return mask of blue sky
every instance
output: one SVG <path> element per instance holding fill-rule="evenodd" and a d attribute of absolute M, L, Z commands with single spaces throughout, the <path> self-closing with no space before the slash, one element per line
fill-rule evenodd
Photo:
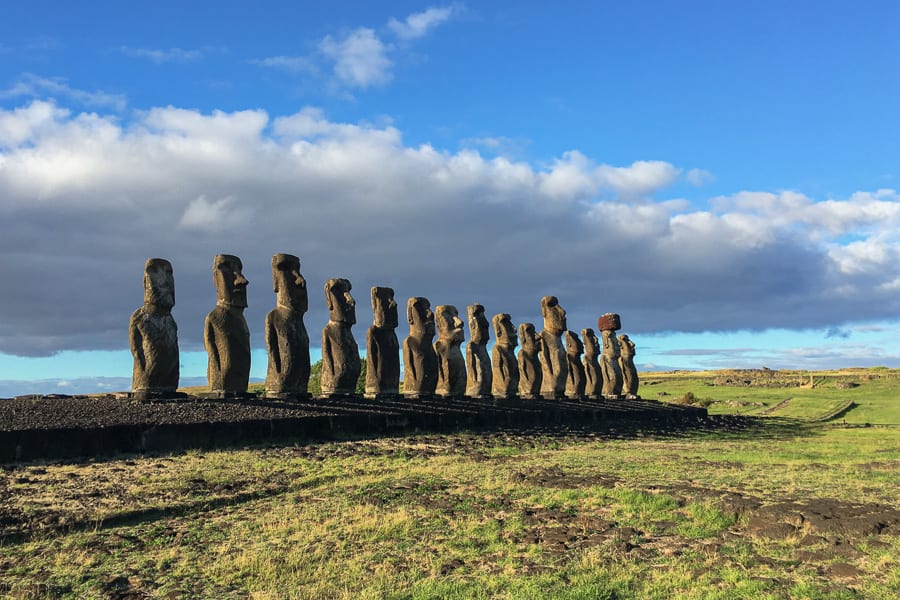
<path fill-rule="evenodd" d="M 184 378 L 201 378 L 205 369 L 199 327 L 215 299 L 209 274 L 214 253 L 241 255 L 251 286 L 247 315 L 256 352 L 254 375 L 266 371 L 260 324 L 273 303 L 267 259 L 277 252 L 299 254 L 312 292 L 307 325 L 314 343 L 327 317 L 317 287 L 329 277 L 348 276 L 358 300 L 357 340 L 370 321 L 368 287 L 393 284 L 399 299 L 424 294 L 436 304 L 483 302 L 489 314 L 508 311 L 516 321 L 540 321 L 539 298 L 557 294 L 574 330 L 592 326 L 602 312 L 616 311 L 638 346 L 638 364 L 655 368 L 900 366 L 900 239 L 900 158 L 900 5 L 894 2 L 762 2 L 370 3 L 34 2 L 6 5 L 0 28 L 0 213 L 9 230 L 0 243 L 0 395 L 30 391 L 89 391 L 126 381 L 130 374 L 126 327 L 129 315 L 140 303 L 142 261 L 158 255 L 174 263 Z"/>

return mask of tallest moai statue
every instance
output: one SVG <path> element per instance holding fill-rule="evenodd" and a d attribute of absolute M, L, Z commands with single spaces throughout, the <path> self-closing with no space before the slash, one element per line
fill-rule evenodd
<path fill-rule="evenodd" d="M 566 311 L 559 305 L 558 300 L 555 296 L 546 296 L 541 299 L 542 312 L 544 327 L 540 334 L 541 344 L 540 354 L 542 366 L 542 377 L 541 396 L 546 399 L 558 399 L 564 397 L 568 372 L 566 351 L 562 341 L 562 336 L 567 330 Z"/>

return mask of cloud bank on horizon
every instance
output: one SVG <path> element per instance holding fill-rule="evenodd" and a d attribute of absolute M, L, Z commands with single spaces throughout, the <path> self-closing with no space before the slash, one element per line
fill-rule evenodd
<path fill-rule="evenodd" d="M 828 349 L 804 339 L 792 348 L 766 351 L 743 345 L 659 348 L 657 359 L 687 357 L 715 366 L 774 358 L 789 364 L 825 366 L 897 355 L 856 340 L 870 323 L 900 317 L 900 201 L 893 162 L 875 161 L 843 193 L 831 193 L 819 166 L 805 169 L 800 185 L 745 185 L 722 165 L 743 164 L 772 176 L 794 169 L 785 158 L 796 147 L 811 148 L 807 163 L 849 157 L 864 136 L 891 138 L 893 110 L 877 103 L 896 96 L 896 83 L 885 79 L 896 53 L 873 53 L 867 45 L 895 37 L 887 30 L 869 31 L 846 49 L 820 45 L 815 36 L 874 22 L 866 11 L 769 8 L 708 7 L 709 15 L 670 13 L 679 22 L 647 21 L 641 9 L 585 3 L 569 10 L 470 7 L 460 3 L 408 11 L 360 4 L 356 23 L 333 9 L 308 10 L 285 4 L 254 17 L 273 39 L 248 38 L 240 8 L 222 6 L 223 17 L 200 31 L 191 19 L 207 19 L 202 7 L 187 9 L 165 44 L 127 28 L 136 21 L 126 5 L 110 11 L 87 4 L 71 19 L 122 12 L 97 29 L 95 47 L 66 46 L 66 16 L 52 36 L 41 32 L 0 46 L 0 53 L 23 62 L 0 88 L 0 215 L 9 226 L 0 238 L 0 356 L 44 357 L 71 350 L 125 350 L 129 315 L 142 302 L 141 273 L 146 258 L 161 256 L 174 264 L 180 345 L 184 352 L 202 350 L 202 317 L 214 306 L 211 261 L 218 252 L 239 255 L 250 283 L 247 315 L 254 347 L 261 347 L 263 315 L 274 305 L 269 267 L 274 252 L 298 254 L 311 291 L 307 323 L 314 345 L 327 317 L 321 284 L 330 277 L 350 278 L 358 304 L 357 338 L 369 323 L 368 287 L 391 285 L 401 305 L 411 295 L 427 296 L 433 305 L 483 303 L 489 314 L 508 311 L 516 322 L 540 322 L 540 296 L 558 295 L 573 330 L 594 326 L 599 313 L 619 311 L 628 334 L 822 330 Z M 290 10 L 309 13 L 301 35 L 278 26 Z M 867 101 L 843 113 L 846 88 Z M 99 55 L 97 77 L 81 70 Z M 869 112 L 875 115 L 871 125 L 851 120 Z M 717 139 L 722 123 L 738 123 Z M 717 151 L 728 158 L 708 164 Z"/>

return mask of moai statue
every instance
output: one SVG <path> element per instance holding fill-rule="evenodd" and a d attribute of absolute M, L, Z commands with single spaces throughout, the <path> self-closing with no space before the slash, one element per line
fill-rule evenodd
<path fill-rule="evenodd" d="M 618 399 L 621 395 L 623 380 L 619 363 L 620 351 L 619 345 L 615 332 L 621 328 L 619 315 L 614 313 L 606 313 L 599 318 L 598 323 L 602 341 L 601 370 L 603 378 L 602 393 L 603 397 L 609 399 Z"/>
<path fill-rule="evenodd" d="M 273 288 L 276 295 L 276 307 L 268 313 L 265 319 L 265 337 L 268 356 L 268 364 L 265 385 L 266 396 L 273 398 L 308 397 L 308 385 L 310 374 L 309 338 L 303 319 L 308 307 L 308 292 L 305 279 L 300 272 L 300 258 L 289 254 L 275 254 L 272 259 Z"/>
<path fill-rule="evenodd" d="M 567 330 L 566 311 L 559 305 L 556 296 L 546 296 L 541 299 L 542 312 L 544 327 L 540 334 L 542 344 L 540 353 L 542 366 L 542 377 L 541 396 L 546 399 L 564 398 L 567 376 L 567 366 L 566 351 L 561 337 Z"/>
<path fill-rule="evenodd" d="M 584 366 L 581 361 L 581 356 L 585 348 L 574 331 L 566 331 L 565 335 L 565 339 L 567 366 L 568 371 L 566 383 L 565 394 L 568 399 L 579 400 L 585 395 L 585 371 Z"/>
<path fill-rule="evenodd" d="M 438 359 L 438 374 L 435 394 L 442 397 L 463 397 L 466 390 L 466 365 L 460 347 L 464 339 L 463 321 L 459 318 L 457 307 L 450 305 L 441 305 L 436 308 L 435 319 L 437 325 L 438 339 L 433 345 Z"/>
<path fill-rule="evenodd" d="M 520 381 L 519 370 L 515 350 L 518 343 L 515 326 L 513 325 L 509 314 L 503 313 L 494 316 L 492 320 L 496 341 L 492 351 L 492 394 L 494 398 L 503 399 L 513 398 L 517 395 Z"/>
<path fill-rule="evenodd" d="M 394 289 L 386 287 L 371 287 L 371 297 L 374 319 L 373 325 L 367 331 L 366 344 L 367 345 L 365 395 L 371 398 L 386 398 L 395 397 L 399 394 L 400 364 L 398 339 L 395 331 L 398 325 L 398 315 L 397 304 L 394 299 Z"/>
<path fill-rule="evenodd" d="M 581 331 L 584 348 L 584 357 L 583 362 L 585 373 L 585 396 L 591 399 L 600 399 L 602 395 L 603 378 L 598 358 L 600 354 L 600 350 L 599 341 L 595 334 L 594 330 L 590 328 L 586 328 Z"/>
<path fill-rule="evenodd" d="M 341 278 L 332 278 L 327 281 L 324 286 L 329 316 L 329 320 L 322 332 L 322 364 L 320 378 L 320 386 L 323 396 L 341 396 L 354 394 L 361 369 L 358 346 L 350 329 L 356 322 L 355 301 L 351 294 L 352 285 L 349 280 Z"/>
<path fill-rule="evenodd" d="M 468 324 L 470 332 L 470 338 L 467 344 L 466 353 L 467 381 L 465 392 L 466 396 L 477 398 L 491 398 L 492 386 L 492 375 L 491 360 L 486 346 L 490 336 L 489 331 L 489 324 L 484 314 L 484 307 L 479 304 L 474 304 L 467 307 Z"/>
<path fill-rule="evenodd" d="M 403 358 L 404 368 L 403 393 L 405 397 L 416 398 L 432 396 L 436 390 L 438 367 L 438 359 L 432 343 L 435 333 L 435 315 L 431 310 L 429 301 L 423 297 L 410 297 L 407 303 L 407 315 L 410 328 L 410 333 L 403 343 Z"/>
<path fill-rule="evenodd" d="M 166 259 L 153 258 L 146 260 L 143 277 L 144 297 L 143 306 L 137 309 L 130 318 L 129 331 L 130 348 L 134 358 L 132 389 L 134 398 L 144 399 L 175 395 L 179 380 L 179 351 L 177 337 L 177 326 L 171 314 L 174 303 L 174 281 L 171 263 Z"/>
<path fill-rule="evenodd" d="M 540 392 L 542 385 L 542 368 L 539 356 L 541 349 L 541 338 L 537 335 L 533 323 L 522 323 L 519 327 L 519 337 L 521 341 L 521 348 L 518 355 L 519 379 L 519 396 L 523 399 L 537 399 L 541 397 Z"/>
<path fill-rule="evenodd" d="M 625 333 L 618 337 L 620 348 L 620 355 L 619 362 L 623 377 L 623 391 L 627 399 L 640 399 L 638 392 L 639 379 L 637 370 L 634 362 L 635 350 L 635 344 Z"/>
<path fill-rule="evenodd" d="M 247 288 L 249 281 L 242 275 L 242 262 L 237 256 L 221 254 L 214 257 L 213 270 L 213 278 L 217 293 L 217 306 L 206 316 L 204 340 L 208 358 L 208 381 L 210 393 L 218 395 L 235 394 L 247 394 L 251 360 L 249 331 L 243 312 L 247 305 Z"/>

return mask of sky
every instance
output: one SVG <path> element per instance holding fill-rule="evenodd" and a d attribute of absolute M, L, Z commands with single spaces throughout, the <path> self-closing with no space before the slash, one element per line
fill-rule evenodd
<path fill-rule="evenodd" d="M 540 322 L 540 297 L 553 294 L 567 310 L 570 330 L 592 327 L 604 312 L 617 312 L 636 347 L 640 369 L 900 367 L 900 4 L 891 0 L 839 1 L 429 2 L 33 2 L 4 5 L 0 38 L 0 397 L 25 393 L 80 393 L 129 388 L 131 371 L 127 327 L 130 314 L 141 305 L 143 264 L 150 257 L 168 258 L 174 266 L 183 384 L 205 381 L 202 321 L 215 302 L 211 261 L 219 252 L 241 256 L 247 278 L 254 379 L 265 377 L 264 316 L 275 304 L 269 263 L 274 253 L 298 254 L 310 291 L 309 329 L 314 361 L 327 315 L 323 286 L 328 277 L 350 278 L 357 303 L 356 339 L 362 343 L 371 320 L 369 287 L 392 286 L 401 308 L 409 296 L 427 296 L 433 305 L 482 303 L 488 315 L 509 312 L 515 322 Z"/>

